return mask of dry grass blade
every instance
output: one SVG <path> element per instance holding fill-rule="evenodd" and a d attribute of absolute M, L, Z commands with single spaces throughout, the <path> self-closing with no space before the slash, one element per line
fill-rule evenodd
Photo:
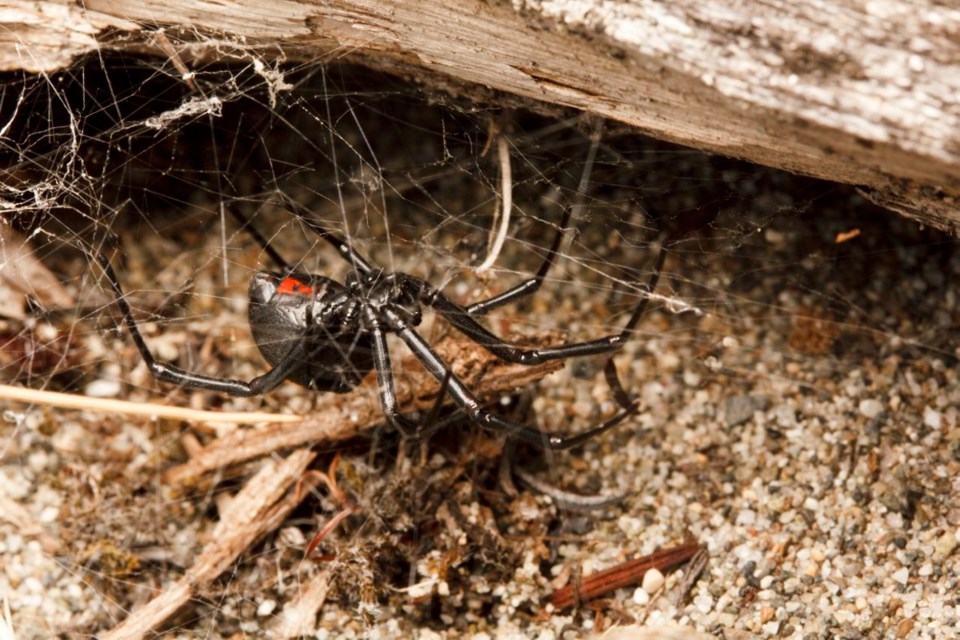
<path fill-rule="evenodd" d="M 145 636 L 188 602 L 195 592 L 213 581 L 236 560 L 238 556 L 259 538 L 279 525 L 307 492 L 291 490 L 315 456 L 308 449 L 300 449 L 282 460 L 267 462 L 233 499 L 211 534 L 210 542 L 204 547 L 193 566 L 188 569 L 183 577 L 151 601 L 133 613 L 102 638 L 106 640 L 136 640 Z"/>
<path fill-rule="evenodd" d="M 198 451 L 189 461 L 167 471 L 163 478 L 166 483 L 187 483 L 207 472 L 279 451 L 320 441 L 341 441 L 354 437 L 364 430 L 384 421 L 374 381 L 368 378 L 365 384 L 347 396 L 326 395 L 319 400 L 317 411 L 296 425 L 273 425 L 259 430 L 240 430 L 230 433 Z M 505 393 L 511 393 L 561 368 L 563 363 L 558 361 L 532 366 L 504 363 L 476 344 L 456 334 L 450 334 L 434 345 L 439 355 L 453 367 L 454 373 L 482 399 L 488 400 Z M 401 405 L 405 410 L 430 408 L 440 385 L 411 357 L 403 359 L 400 369 L 410 372 L 398 380 L 397 393 Z M 539 338 L 534 344 L 556 344 L 562 336 L 556 333 Z"/>
<path fill-rule="evenodd" d="M 145 403 L 103 398 L 96 398 L 72 394 L 31 389 L 0 384 L 0 398 L 10 401 L 103 413 L 111 413 L 159 418 L 178 419 L 193 422 L 210 422 L 243 424 L 264 423 L 295 423 L 304 420 L 299 415 L 253 412 L 228 412 L 208 411 L 150 403 Z"/>
<path fill-rule="evenodd" d="M 13 624 L 8 601 L 5 595 L 2 600 L 2 610 L 0 610 L 0 640 L 16 640 Z"/>
<path fill-rule="evenodd" d="M 538 493 L 551 497 L 556 505 L 563 509 L 578 511 L 588 511 L 602 509 L 616 504 L 624 500 L 627 494 L 623 493 L 591 495 L 582 495 L 562 490 L 538 479 L 534 475 L 519 467 L 514 467 L 513 471 L 524 484 Z"/>

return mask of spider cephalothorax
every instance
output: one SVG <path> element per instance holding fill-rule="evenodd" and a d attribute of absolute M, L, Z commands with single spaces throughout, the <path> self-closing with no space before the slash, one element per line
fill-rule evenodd
<path fill-rule="evenodd" d="M 307 213 L 297 212 L 302 222 L 335 248 L 351 266 L 343 284 L 324 276 L 295 271 L 253 227 L 248 229 L 282 271 L 256 273 L 250 285 L 249 321 L 254 340 L 273 369 L 249 381 L 221 378 L 190 372 L 155 359 L 144 341 L 112 267 L 104 255 L 98 256 L 138 350 L 155 378 L 184 386 L 218 391 L 237 396 L 266 394 L 287 379 L 316 391 L 344 393 L 354 389 L 368 372 L 376 370 L 381 403 L 387 421 L 406 435 L 415 435 L 418 424 L 399 411 L 386 335 L 391 333 L 399 337 L 432 375 L 442 384 L 442 393 L 452 399 L 474 424 L 550 449 L 568 449 L 612 427 L 638 408 L 620 384 L 611 358 L 607 360 L 605 375 L 621 408 L 615 416 L 577 435 L 547 434 L 486 411 L 468 387 L 451 370 L 415 328 L 420 324 L 422 307 L 428 307 L 448 321 L 456 329 L 503 361 L 527 365 L 588 355 L 616 353 L 631 335 L 649 299 L 643 296 L 622 331 L 602 338 L 539 349 L 524 349 L 505 342 L 483 326 L 478 319 L 491 310 L 530 295 L 537 291 L 556 257 L 570 214 L 567 210 L 544 261 L 536 275 L 490 298 L 463 307 L 421 278 L 402 272 L 389 273 L 372 265 L 351 246 L 316 223 Z M 666 255 L 662 248 L 655 269 L 645 289 L 653 291 Z M 239 212 L 231 211 L 245 228 L 250 224 Z"/>

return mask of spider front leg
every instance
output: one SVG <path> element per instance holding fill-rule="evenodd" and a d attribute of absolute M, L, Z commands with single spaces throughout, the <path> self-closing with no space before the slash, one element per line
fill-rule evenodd
<path fill-rule="evenodd" d="M 423 302 L 437 311 L 455 327 L 478 344 L 505 361 L 528 365 L 538 364 L 546 361 L 603 354 L 610 354 L 604 368 L 605 377 L 618 403 L 623 409 L 622 419 L 636 411 L 636 402 L 632 400 L 620 381 L 612 358 L 631 337 L 649 302 L 649 295 L 655 290 L 665 262 L 668 246 L 666 242 L 661 246 L 655 266 L 647 283 L 641 285 L 644 294 L 640 299 L 620 333 L 593 340 L 566 344 L 544 349 L 523 349 L 509 344 L 488 330 L 475 319 L 475 307 L 480 306 L 479 313 L 531 293 L 537 289 L 552 261 L 560 241 L 556 240 L 547 259 L 535 278 L 524 282 L 498 296 L 467 307 L 462 307 L 446 297 L 443 293 L 424 284 L 420 294 Z"/>
<path fill-rule="evenodd" d="M 655 290 L 666 258 L 667 244 L 661 246 L 656 264 L 649 281 L 641 286 L 645 293 L 634 309 L 629 319 L 619 333 L 593 340 L 571 343 L 544 349 L 522 349 L 507 343 L 478 322 L 475 317 L 492 308 L 530 294 L 538 288 L 553 258 L 553 250 L 535 278 L 521 283 L 499 296 L 464 307 L 447 298 L 442 292 L 423 283 L 421 297 L 425 304 L 433 308 L 460 331 L 498 357 L 508 362 L 529 365 L 539 364 L 545 361 L 602 354 L 615 354 L 632 335 L 649 302 L 649 294 Z"/>
<path fill-rule="evenodd" d="M 475 317 L 484 315 L 492 310 L 532 295 L 539 290 L 547 274 L 552 267 L 554 263 L 565 233 L 565 228 L 571 216 L 572 208 L 566 208 L 548 252 L 537 272 L 534 276 L 517 284 L 505 291 L 489 298 L 472 303 L 465 308 L 466 313 Z"/>
<path fill-rule="evenodd" d="M 593 340 L 573 343 L 540 349 L 527 349 L 514 346 L 495 335 L 471 316 L 468 310 L 454 302 L 436 289 L 426 288 L 423 302 L 434 309 L 458 330 L 497 357 L 507 362 L 526 365 L 536 365 L 547 361 L 617 352 L 621 347 L 625 337 L 622 333 Z"/>
<path fill-rule="evenodd" d="M 443 389 L 467 415 L 471 421 L 483 428 L 502 433 L 543 449 L 552 450 L 563 450 L 575 447 L 609 430 L 637 411 L 637 405 L 633 402 L 613 417 L 594 427 L 576 435 L 555 434 L 545 433 L 534 428 L 507 420 L 484 410 L 475 396 L 467 387 L 449 368 L 432 348 L 415 330 L 404 324 L 399 315 L 387 308 L 383 313 L 391 331 L 399 336 L 423 365 L 441 384 Z M 413 421 L 401 415 L 397 408 L 385 339 L 382 332 L 378 327 L 373 340 L 383 409 L 389 421 L 402 431 L 416 426 Z M 385 362 L 386 368 L 380 367 Z"/>
<path fill-rule="evenodd" d="M 159 380 L 184 387 L 221 392 L 234 396 L 245 397 L 260 395 L 271 391 L 284 381 L 293 372 L 304 357 L 302 343 L 297 342 L 277 365 L 266 374 L 254 378 L 248 382 L 244 381 L 217 377 L 187 371 L 170 363 L 158 361 L 149 349 L 137 325 L 130 306 L 127 302 L 116 274 L 106 257 L 99 253 L 96 257 L 116 297 L 116 301 L 120 308 L 126 325 L 142 358 L 153 376 Z"/>
<path fill-rule="evenodd" d="M 380 402 L 384 416 L 389 424 L 393 427 L 405 438 L 412 438 L 417 436 L 417 423 L 400 412 L 394 384 L 392 367 L 385 335 L 378 318 L 368 307 L 365 311 L 365 319 L 370 329 L 373 357 L 373 363 L 376 371 Z"/>
<path fill-rule="evenodd" d="M 365 274 L 371 274 L 378 270 L 374 266 L 348 243 L 323 227 L 313 219 L 313 213 L 291 198 L 285 196 L 285 202 L 301 222 L 334 248 L 343 260 L 351 264 L 358 273 Z"/>

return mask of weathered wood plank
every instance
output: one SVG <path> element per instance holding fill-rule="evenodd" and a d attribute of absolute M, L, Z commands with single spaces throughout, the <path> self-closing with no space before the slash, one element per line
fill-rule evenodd
<path fill-rule="evenodd" d="M 721 1 L 516 0 L 513 4 L 441 0 L 238 1 L 234 2 L 87 0 L 83 7 L 64 1 L 33 2 L 5 0 L 0 3 L 0 69 L 47 71 L 63 67 L 74 57 L 104 47 L 136 49 L 167 57 L 173 49 L 188 62 L 229 52 L 249 56 L 326 61 L 347 59 L 397 71 L 446 89 L 469 91 L 478 86 L 538 101 L 580 109 L 633 125 L 653 136 L 774 167 L 860 186 L 868 197 L 919 220 L 958 233 L 960 223 L 960 10 L 926 0 L 826 1 L 775 0 L 762 4 Z"/>

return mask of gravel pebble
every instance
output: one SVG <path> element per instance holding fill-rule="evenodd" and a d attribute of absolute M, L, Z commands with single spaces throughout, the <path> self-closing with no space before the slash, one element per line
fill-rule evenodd
<path fill-rule="evenodd" d="M 933 562 L 941 563 L 951 556 L 960 543 L 958 539 L 957 531 L 945 531 L 936 541 L 932 555 Z"/>
<path fill-rule="evenodd" d="M 859 406 L 859 412 L 865 417 L 870 419 L 875 418 L 883 412 L 884 408 L 883 404 L 879 401 L 871 398 L 872 399 L 865 399 L 860 401 Z"/>
<path fill-rule="evenodd" d="M 652 596 L 654 594 L 661 589 L 665 582 L 665 577 L 658 569 L 651 569 L 646 571 L 642 580 L 642 589 Z"/>
<path fill-rule="evenodd" d="M 121 391 L 121 385 L 119 380 L 111 379 L 98 379 L 88 384 L 84 390 L 85 395 L 96 398 L 114 398 L 119 396 Z"/>
<path fill-rule="evenodd" d="M 634 590 L 632 596 L 632 601 L 638 606 L 645 606 L 649 603 L 650 599 L 650 594 L 642 587 L 641 587 Z"/>
<path fill-rule="evenodd" d="M 727 398 L 724 402 L 724 423 L 727 428 L 737 426 L 746 422 L 751 419 L 756 411 L 761 411 L 766 407 L 768 403 L 766 398 L 746 395 L 740 395 Z"/>

